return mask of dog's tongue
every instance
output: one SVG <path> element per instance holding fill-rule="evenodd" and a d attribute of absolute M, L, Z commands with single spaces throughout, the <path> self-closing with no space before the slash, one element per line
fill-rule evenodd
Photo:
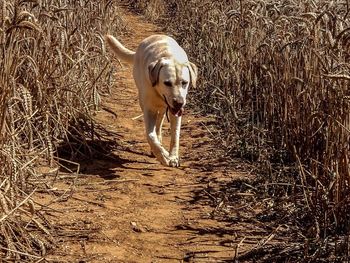
<path fill-rule="evenodd" d="M 173 112 L 174 116 L 178 117 L 182 116 L 184 110 L 182 107 L 181 109 L 177 111 L 173 110 Z"/>

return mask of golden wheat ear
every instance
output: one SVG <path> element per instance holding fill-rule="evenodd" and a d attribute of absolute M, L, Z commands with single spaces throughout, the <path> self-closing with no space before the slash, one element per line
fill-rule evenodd
<path fill-rule="evenodd" d="M 195 88 L 196 88 L 196 83 L 198 75 L 198 68 L 194 63 L 190 62 L 189 63 L 188 67 L 189 69 L 191 81 L 191 85 Z"/>

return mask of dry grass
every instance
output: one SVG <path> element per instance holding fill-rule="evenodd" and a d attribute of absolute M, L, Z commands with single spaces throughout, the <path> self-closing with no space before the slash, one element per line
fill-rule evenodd
<path fill-rule="evenodd" d="M 162 1 L 160 10 L 165 10 L 161 22 L 169 32 L 173 33 L 185 48 L 191 51 L 192 59 L 199 65 L 201 74 L 200 93 L 197 98 L 206 112 L 212 112 L 218 116 L 219 123 L 223 123 L 225 145 L 230 154 L 244 157 L 252 161 L 261 163 L 267 184 L 262 193 L 270 196 L 289 197 L 275 203 L 281 206 L 291 202 L 297 205 L 298 214 L 286 209 L 280 213 L 289 213 L 293 215 L 306 244 L 348 235 L 350 227 L 348 216 L 350 212 L 349 202 L 350 184 L 350 49 L 350 1 L 309 1 L 299 0 L 203 1 Z M 301 246 L 301 250 L 305 249 L 305 260 L 314 260 L 321 254 L 308 255 L 305 247 Z M 144 6 L 150 1 L 135 0 L 129 2 L 133 5 Z M 158 8 L 151 9 L 159 16 Z"/>
<path fill-rule="evenodd" d="M 71 149 L 80 149 L 71 144 L 86 144 L 86 140 L 93 139 L 94 133 L 91 117 L 91 113 L 98 107 L 100 94 L 108 92 L 108 85 L 111 79 L 112 65 L 106 57 L 103 35 L 108 31 L 123 30 L 124 26 L 118 15 L 116 4 L 111 1 L 24 0 L 8 1 L 1 1 L 0 12 L 0 86 L 0 128 L 0 259 L 5 260 L 29 261 L 39 259 L 46 254 L 46 250 L 53 241 L 49 224 L 45 219 L 41 207 L 32 200 L 31 196 L 43 180 L 34 168 L 39 165 L 57 166 L 56 147 L 62 143 Z M 108 28 L 112 24 L 114 28 Z"/>
<path fill-rule="evenodd" d="M 149 20 L 154 21 L 156 21 L 163 18 L 165 13 L 166 13 L 167 6 L 165 5 L 163 0 L 154 0 L 146 1 L 132 0 L 128 0 L 127 2 L 128 6 L 133 8 L 134 11 L 138 11 L 143 15 Z"/>

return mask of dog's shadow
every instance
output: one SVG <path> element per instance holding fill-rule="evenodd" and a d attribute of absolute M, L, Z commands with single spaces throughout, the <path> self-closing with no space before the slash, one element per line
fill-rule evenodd
<path fill-rule="evenodd" d="M 122 136 L 115 132 L 106 130 L 105 128 L 98 126 L 93 131 L 90 127 L 90 132 L 86 134 L 89 129 L 84 129 L 84 134 L 76 130 L 69 130 L 69 136 L 55 149 L 61 172 L 77 173 L 89 175 L 96 175 L 107 180 L 119 178 L 116 171 L 122 169 L 133 169 L 128 164 L 137 162 L 132 160 L 120 157 L 118 153 L 123 152 L 129 152 L 138 155 L 148 155 L 129 147 L 122 146 Z"/>

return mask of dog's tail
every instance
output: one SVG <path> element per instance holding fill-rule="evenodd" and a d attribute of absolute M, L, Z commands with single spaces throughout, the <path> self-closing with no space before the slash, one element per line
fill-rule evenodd
<path fill-rule="evenodd" d="M 105 38 L 106 41 L 112 49 L 117 56 L 122 60 L 130 64 L 133 64 L 135 52 L 128 49 L 121 44 L 117 39 L 110 35 L 106 35 Z"/>

